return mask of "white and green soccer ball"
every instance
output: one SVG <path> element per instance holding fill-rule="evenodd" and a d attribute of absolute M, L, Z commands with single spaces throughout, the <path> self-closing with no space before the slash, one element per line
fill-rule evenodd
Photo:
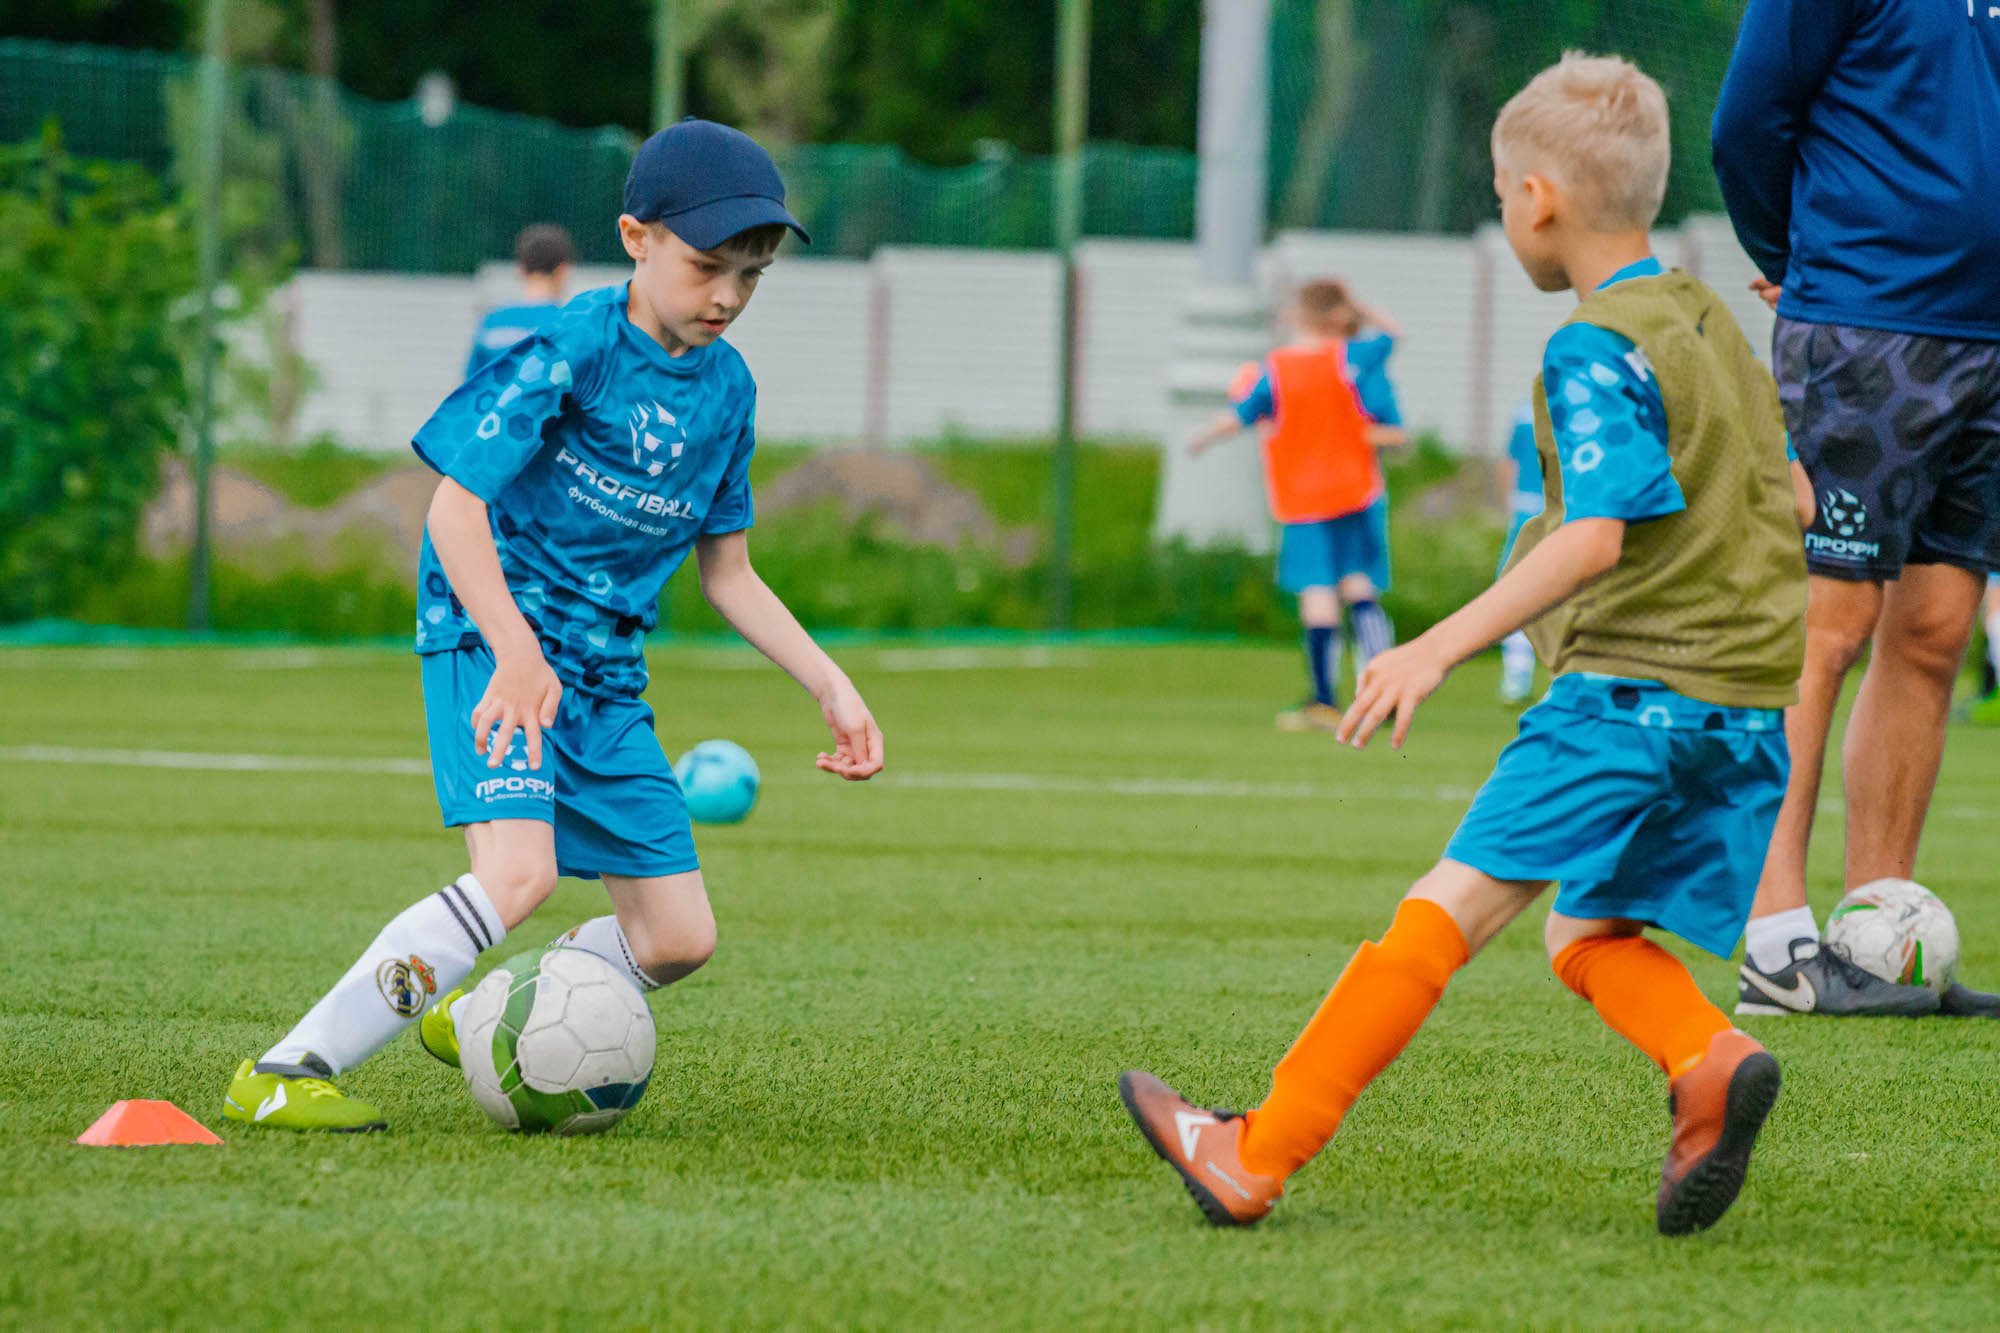
<path fill-rule="evenodd" d="M 1885 877 L 1849 891 L 1829 916 L 1823 943 L 1842 952 L 1865 971 L 1890 982 L 1925 987 L 1941 995 L 1952 982 L 1961 946 L 1954 917 L 1942 900 L 1915 881 Z"/>
<path fill-rule="evenodd" d="M 508 1130 L 576 1135 L 606 1131 L 626 1115 L 643 1096 L 654 1064 L 656 1033 L 651 1013 L 637 988 L 603 959 L 577 949 L 536 949 L 508 959 L 487 975 L 464 999 L 456 1019 L 462 1072 L 473 1097 L 492 1119 Z"/>

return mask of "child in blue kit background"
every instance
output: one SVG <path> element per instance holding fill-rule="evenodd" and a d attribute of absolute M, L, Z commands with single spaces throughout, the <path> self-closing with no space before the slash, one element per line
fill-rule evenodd
<path fill-rule="evenodd" d="M 465 371 L 468 379 L 494 357 L 561 318 L 574 262 L 574 246 L 568 231 L 556 224 L 537 224 L 523 229 L 516 241 L 516 261 L 520 277 L 520 301 L 488 310 L 476 328 Z"/>
<path fill-rule="evenodd" d="M 421 554 L 417 635 L 435 785 L 445 824 L 465 829 L 471 871 L 398 915 L 289 1035 L 238 1071 L 224 1102 L 228 1119 L 294 1129 L 367 1130 L 386 1126 L 376 1109 L 341 1094 L 329 1080 L 366 1059 L 421 1017 L 425 1049 L 456 1064 L 451 1005 L 482 951 L 495 947 L 552 892 L 559 874 L 603 880 L 615 912 L 581 924 L 557 942 L 597 954 L 647 991 L 690 974 L 713 953 L 715 928 L 681 792 L 654 732 L 642 648 L 665 581 L 693 552 L 706 598 L 743 636 L 814 695 L 835 742 L 817 766 L 850 781 L 870 778 L 883 767 L 883 738 L 859 693 L 756 574 L 747 555 L 756 387 L 739 354 L 720 337 L 744 308 L 787 229 L 806 235 L 785 207 L 782 181 L 768 156 L 747 135 L 692 119 L 656 134 L 640 148 L 628 178 L 618 231 L 635 267 L 630 283 L 579 295 L 556 323 L 519 341 L 474 373 L 415 434 L 415 451 L 441 475 Z"/>
<path fill-rule="evenodd" d="M 1519 533 L 1528 521 L 1542 512 L 1545 504 L 1531 402 L 1523 402 L 1517 406 L 1500 471 L 1502 488 L 1506 493 L 1510 524 L 1496 566 L 1495 579 L 1506 569 Z M 1517 629 L 1503 638 L 1501 700 L 1510 705 L 1525 703 L 1533 687 L 1535 668 L 1534 650 L 1525 632 Z"/>

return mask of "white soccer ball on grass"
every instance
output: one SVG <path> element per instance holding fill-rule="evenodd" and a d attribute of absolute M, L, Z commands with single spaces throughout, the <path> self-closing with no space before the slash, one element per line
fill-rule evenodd
<path fill-rule="evenodd" d="M 654 1063 L 656 1034 L 651 1013 L 636 986 L 603 959 L 581 950 L 557 948 L 522 953 L 500 964 L 465 997 L 456 1019 L 462 1071 L 475 1101 L 506 1130 L 570 1135 L 603 1132 L 625 1116 L 643 1097 Z"/>
<path fill-rule="evenodd" d="M 1829 916 L 1823 943 L 1840 951 L 1867 972 L 1890 982 L 1925 987 L 1941 995 L 1952 982 L 1961 947 L 1954 917 L 1944 902 L 1919 883 L 1905 879 L 1883 878 L 1849 891 Z"/>

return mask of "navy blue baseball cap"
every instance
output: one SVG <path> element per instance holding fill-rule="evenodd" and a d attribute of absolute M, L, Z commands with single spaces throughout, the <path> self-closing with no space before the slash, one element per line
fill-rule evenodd
<path fill-rule="evenodd" d="M 766 224 L 783 224 L 810 245 L 810 237 L 784 206 L 784 185 L 775 164 L 763 148 L 741 131 L 716 123 L 689 117 L 652 135 L 639 148 L 624 186 L 623 211 L 642 222 L 661 222 L 696 250 L 713 250 L 738 234 Z"/>

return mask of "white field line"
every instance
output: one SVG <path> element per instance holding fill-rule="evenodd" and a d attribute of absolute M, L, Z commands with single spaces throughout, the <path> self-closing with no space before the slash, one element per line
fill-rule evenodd
<path fill-rule="evenodd" d="M 1158 777 L 1092 777 L 1061 774 L 905 772 L 890 771 L 873 781 L 882 786 L 935 791 L 1008 791 L 1085 795 L 1266 800 L 1367 800 L 1469 802 L 1477 789 L 1460 785 L 1365 784 L 1349 788 L 1331 785 Z M 298 756 L 32 745 L 0 747 L 0 762 L 206 771 L 371 774 L 419 777 L 429 775 L 430 765 L 423 759 L 382 757 Z M 2000 816 L 2000 808 L 1957 804 L 1932 807 L 1932 818 L 1989 822 Z M 1822 800 L 1820 812 L 1840 815 L 1845 808 L 1838 800 Z M 822 780 L 802 775 L 778 777 L 780 785 Z"/>
<path fill-rule="evenodd" d="M 120 671 L 157 669 L 163 650 L 84 648 L 0 649 L 0 669 L 16 671 Z M 216 653 L 204 660 L 204 667 L 226 670 L 293 670 L 316 669 L 352 660 L 352 654 L 369 650 L 295 648 L 233 649 Z"/>
<path fill-rule="evenodd" d="M 131 749 L 40 746 L 0 747 L 0 762 L 215 771 L 428 775 L 431 767 L 425 760 L 397 758 L 349 758 L 330 756 L 290 756 L 243 753 L 221 753 Z"/>
<path fill-rule="evenodd" d="M 1093 665 L 1092 655 L 1085 650 L 1044 646 L 1019 647 L 861 648 L 856 652 L 870 670 L 891 673 L 1074 669 Z M 162 650 L 86 648 L 0 649 L 0 669 L 20 671 L 126 671 L 156 668 Z M 207 660 L 207 665 L 226 670 L 301 670 L 333 665 L 343 660 L 340 649 L 288 648 L 226 650 Z M 754 651 L 696 647 L 684 648 L 665 643 L 653 647 L 651 662 L 663 671 L 685 668 L 709 671 L 767 671 L 772 667 Z"/>
<path fill-rule="evenodd" d="M 1340 790 L 1308 784 L 1162 778 L 1106 778 L 1008 773 L 899 773 L 891 771 L 874 780 L 882 785 L 941 791 L 1040 791 L 1073 794 L 1269 799 L 1313 799 L 1343 795 Z M 0 762 L 208 771 L 373 774 L 424 776 L 430 773 L 428 761 L 408 758 L 362 758 L 47 746 L 0 746 Z M 1471 789 L 1371 789 L 1344 794 L 1397 796 L 1401 799 L 1469 799 Z M 804 782 L 815 780 L 802 775 L 778 780 Z"/>

